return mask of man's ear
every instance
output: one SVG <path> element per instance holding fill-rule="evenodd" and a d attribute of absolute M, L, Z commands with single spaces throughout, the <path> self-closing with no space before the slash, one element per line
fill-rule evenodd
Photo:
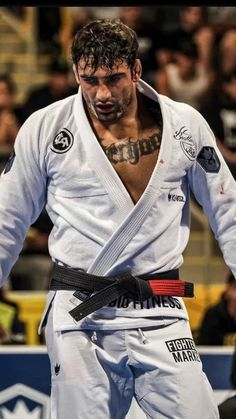
<path fill-rule="evenodd" d="M 134 82 L 138 82 L 141 77 L 142 73 L 142 68 L 141 61 L 138 59 L 136 59 L 132 70 L 132 79 Z"/>
<path fill-rule="evenodd" d="M 78 74 L 77 69 L 75 64 L 73 64 L 73 70 L 75 78 L 77 83 L 80 84 L 80 82 Z"/>

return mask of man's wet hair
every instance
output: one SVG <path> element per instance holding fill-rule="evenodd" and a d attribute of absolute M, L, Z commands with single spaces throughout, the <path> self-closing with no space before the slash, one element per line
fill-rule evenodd
<path fill-rule="evenodd" d="M 73 63 L 77 66 L 80 59 L 82 58 L 85 63 L 85 68 L 88 66 L 92 68 L 95 73 L 98 67 L 105 67 L 111 70 L 115 66 L 126 63 L 132 70 L 138 53 L 138 40 L 136 32 L 123 23 L 120 19 L 100 19 L 88 23 L 76 33 L 72 42 L 71 52 Z"/>

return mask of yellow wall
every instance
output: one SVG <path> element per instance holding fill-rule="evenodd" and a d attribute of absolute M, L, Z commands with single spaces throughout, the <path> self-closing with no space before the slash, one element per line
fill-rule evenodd
<path fill-rule="evenodd" d="M 203 314 L 207 307 L 215 304 L 220 298 L 222 293 L 225 288 L 225 284 L 210 284 L 212 285 L 195 284 L 195 298 L 184 298 L 184 301 L 189 314 L 190 323 L 192 330 L 197 330 L 201 322 Z"/>

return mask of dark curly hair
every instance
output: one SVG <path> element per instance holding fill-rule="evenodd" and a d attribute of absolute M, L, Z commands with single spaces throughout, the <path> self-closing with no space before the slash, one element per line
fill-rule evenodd
<path fill-rule="evenodd" d="M 75 34 L 74 39 L 73 37 L 71 52 L 73 63 L 77 66 L 80 59 L 83 58 L 85 62 L 85 66 L 92 66 L 94 73 L 98 67 L 105 66 L 111 70 L 115 65 L 119 65 L 125 62 L 131 69 L 133 68 L 138 51 L 138 43 L 137 34 L 129 27 L 122 23 L 120 19 L 98 19 L 87 24 Z"/>

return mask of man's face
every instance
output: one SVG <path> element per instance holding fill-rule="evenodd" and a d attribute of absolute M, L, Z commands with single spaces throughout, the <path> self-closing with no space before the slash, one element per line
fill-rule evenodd
<path fill-rule="evenodd" d="M 134 89 L 134 82 L 132 78 L 131 70 L 126 63 L 115 66 L 111 70 L 106 67 L 99 67 L 95 72 L 91 66 L 84 67 L 84 61 L 81 59 L 76 69 L 74 69 L 77 82 L 81 85 L 83 96 L 89 111 L 91 115 L 104 122 L 115 122 L 127 112 L 132 100 Z"/>

